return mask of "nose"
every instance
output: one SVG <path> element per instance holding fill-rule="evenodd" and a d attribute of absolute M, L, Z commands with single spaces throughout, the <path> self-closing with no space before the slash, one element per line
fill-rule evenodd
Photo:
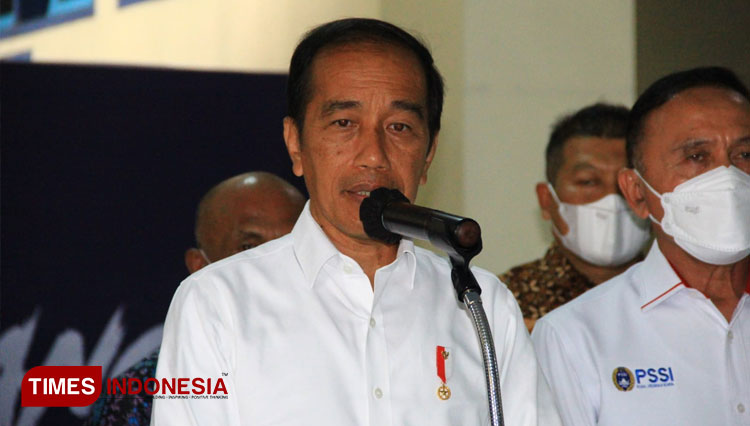
<path fill-rule="evenodd" d="M 380 170 L 386 170 L 390 168 L 390 164 L 386 144 L 387 144 L 385 132 L 381 129 L 376 128 L 365 131 L 361 134 L 358 143 L 358 151 L 355 160 L 358 167 Z"/>
<path fill-rule="evenodd" d="M 721 166 L 729 167 L 733 165 L 738 166 L 740 165 L 734 164 L 734 162 L 732 156 L 733 155 L 729 152 L 727 152 L 724 161 L 720 162 L 719 166 Z"/>
<path fill-rule="evenodd" d="M 729 167 L 733 165 L 739 167 L 741 166 L 735 163 L 736 155 L 732 155 L 737 151 L 732 149 L 733 147 L 731 142 L 724 144 L 720 147 L 721 150 L 716 157 L 718 161 L 717 160 L 715 165 L 714 163 L 712 169 L 720 166 Z"/>

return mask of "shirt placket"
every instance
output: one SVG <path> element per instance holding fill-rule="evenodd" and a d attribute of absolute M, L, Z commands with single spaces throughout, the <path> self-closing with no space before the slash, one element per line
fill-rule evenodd
<path fill-rule="evenodd" d="M 746 323 L 748 318 L 747 306 L 748 296 L 744 296 L 739 305 L 735 316 L 727 329 L 725 341 L 728 364 L 728 371 L 731 397 L 730 404 L 731 417 L 735 419 L 734 425 L 750 425 L 750 386 L 747 385 L 750 381 L 750 355 L 748 351 L 750 343 L 747 339 L 747 327 Z"/>
<path fill-rule="evenodd" d="M 368 379 L 368 386 L 370 402 L 370 425 L 392 425 L 392 406 L 389 362 L 383 313 L 379 299 L 376 294 L 368 323 L 368 330 L 366 342 L 366 368 Z M 376 293 L 382 290 L 389 273 L 383 274 L 379 272 L 375 277 L 375 283 Z"/>

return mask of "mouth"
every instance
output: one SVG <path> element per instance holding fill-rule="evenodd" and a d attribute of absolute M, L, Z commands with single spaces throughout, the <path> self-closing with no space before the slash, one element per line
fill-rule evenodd
<path fill-rule="evenodd" d="M 348 190 L 344 192 L 349 196 L 361 202 L 361 201 L 370 196 L 371 191 L 367 190 Z"/>
<path fill-rule="evenodd" d="M 388 185 L 378 184 L 359 184 L 361 185 L 356 185 L 349 188 L 344 191 L 347 195 L 355 199 L 360 202 L 366 198 L 370 197 L 371 192 L 378 188 L 383 187 L 388 187 Z"/>

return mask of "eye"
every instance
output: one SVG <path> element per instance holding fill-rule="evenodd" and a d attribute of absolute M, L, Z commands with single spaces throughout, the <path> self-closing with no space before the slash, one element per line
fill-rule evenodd
<path fill-rule="evenodd" d="M 731 160 L 732 164 L 739 168 L 747 173 L 750 173 L 750 150 L 741 150 L 741 151 L 733 155 Z"/>
<path fill-rule="evenodd" d="M 348 119 L 338 119 L 331 123 L 338 127 L 345 128 L 349 127 L 352 125 L 352 121 Z"/>
<path fill-rule="evenodd" d="M 688 161 L 697 162 L 701 162 L 705 160 L 706 156 L 707 155 L 703 152 L 698 152 L 700 153 L 694 153 L 687 156 Z"/>
<path fill-rule="evenodd" d="M 580 186 L 594 186 L 599 184 L 599 180 L 597 179 L 587 179 L 583 178 L 585 179 L 580 179 L 576 180 L 576 184 Z"/>
<path fill-rule="evenodd" d="M 397 132 L 402 132 L 407 130 L 411 127 L 410 126 L 404 123 L 392 123 L 389 127 L 393 130 Z"/>

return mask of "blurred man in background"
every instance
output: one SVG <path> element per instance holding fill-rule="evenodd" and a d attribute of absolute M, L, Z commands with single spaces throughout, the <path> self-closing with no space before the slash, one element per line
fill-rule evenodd
<path fill-rule="evenodd" d="M 265 172 L 248 172 L 225 180 L 210 189 L 200 201 L 196 212 L 195 231 L 196 246 L 187 250 L 185 254 L 185 264 L 191 274 L 209 264 L 277 238 L 290 232 L 304 206 L 304 196 L 292 185 L 275 175 Z M 105 391 L 95 404 L 88 425 L 148 425 L 150 421 L 153 396 L 142 392 L 137 395 L 107 395 Z M 126 371 L 120 378 L 138 378 L 143 384 L 147 378 L 154 378 L 159 350 Z"/>
<path fill-rule="evenodd" d="M 511 289 L 520 304 L 529 331 L 541 316 L 623 271 L 640 258 L 640 251 L 649 236 L 647 222 L 637 217 L 628 207 L 617 186 L 617 172 L 626 166 L 625 136 L 628 116 L 628 108 L 598 103 L 564 117 L 554 125 L 546 151 L 546 181 L 536 185 L 536 191 L 543 218 L 552 222 L 553 243 L 543 258 L 513 268 L 501 275 L 500 279 Z"/>

